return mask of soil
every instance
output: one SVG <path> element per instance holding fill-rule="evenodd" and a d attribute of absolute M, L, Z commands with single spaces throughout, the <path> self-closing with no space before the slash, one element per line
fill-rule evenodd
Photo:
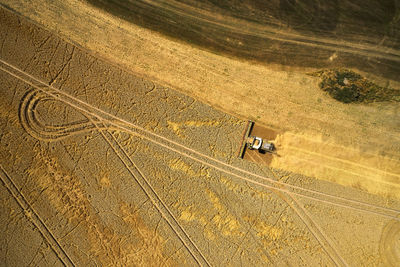
<path fill-rule="evenodd" d="M 2 86 L 0 93 L 0 257 L 2 265 L 83 266 L 106 265 L 141 266 L 245 265 L 348 266 L 395 266 L 400 259 L 399 238 L 400 233 L 399 166 L 398 103 L 358 105 L 343 104 L 326 95 L 318 87 L 318 78 L 239 61 L 176 43 L 144 28 L 110 17 L 83 2 L 49 2 L 34 3 L 9 1 L 0 11 L 0 79 Z M 258 120 L 252 132 L 275 142 L 279 156 L 252 162 L 236 157 L 250 113 Z M 275 94 L 277 101 L 252 97 L 256 87 L 245 91 L 243 80 L 250 88 L 260 82 L 268 89 L 260 95 Z M 325 129 L 327 134 L 341 128 L 345 133 L 334 135 L 316 135 L 316 129 Z M 89 11 L 96 23 L 82 23 L 86 17 L 77 15 Z M 114 26 L 120 23 L 120 28 L 105 36 L 99 33 Z M 186 56 L 187 65 L 175 64 L 177 57 Z M 302 125 L 315 121 L 303 132 L 297 131 Z M 342 144 L 333 142 L 336 138 L 347 135 Z M 135 31 L 136 42 L 127 42 Z M 396 90 L 396 81 L 386 80 Z M 125 57 L 117 58 L 124 46 Z M 93 29 L 78 34 L 85 26 Z M 228 67 L 225 76 L 219 67 Z M 171 64 L 175 69 L 175 77 L 170 72 Z M 267 87 L 267 81 L 279 84 Z M 289 122 L 298 118 L 293 127 Z M 366 144 L 382 146 L 370 148 Z M 377 153 L 383 146 L 385 153 Z M 295 16 L 290 23 L 299 21 Z M 280 91 L 273 86 L 283 86 Z"/>
<path fill-rule="evenodd" d="M 399 52 L 386 49 L 391 48 L 398 49 L 400 45 L 399 40 L 400 34 L 398 1 L 324 0 L 318 2 L 307 0 L 296 1 L 292 0 L 266 1 L 253 0 L 237 1 L 179 0 L 170 2 L 160 1 L 118 1 L 88 0 L 91 4 L 124 19 L 170 36 L 213 51 L 260 62 L 276 63 L 291 66 L 322 68 L 327 67 L 351 67 L 399 81 Z M 333 53 L 339 51 L 340 60 L 327 60 Z M 374 55 L 374 59 L 366 57 Z"/>

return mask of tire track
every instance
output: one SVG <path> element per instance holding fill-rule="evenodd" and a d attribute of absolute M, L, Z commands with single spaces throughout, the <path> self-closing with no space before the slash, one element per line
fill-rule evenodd
<path fill-rule="evenodd" d="M 26 131 L 32 136 L 39 140 L 46 141 L 54 141 L 63 139 L 71 135 L 82 134 L 80 133 L 88 132 L 95 129 L 94 125 L 88 121 L 82 121 L 74 122 L 57 126 L 46 125 L 39 120 L 36 115 L 36 108 L 40 101 L 44 101 L 53 99 L 39 90 L 34 89 L 29 91 L 23 96 L 18 112 L 20 122 L 25 131 Z"/>
<path fill-rule="evenodd" d="M 104 139 L 110 146 L 132 176 L 139 185 L 156 208 L 172 230 L 173 230 L 195 261 L 201 266 L 211 266 L 205 257 L 195 243 L 181 225 L 168 207 L 160 197 L 144 175 L 140 170 L 126 151 L 119 143 L 113 135 L 109 132 L 105 126 L 101 127 L 103 123 L 102 121 L 97 122 L 92 119 L 89 119 L 97 129 Z"/>
<path fill-rule="evenodd" d="M 24 213 L 39 231 L 42 236 L 46 241 L 64 266 L 75 266 L 75 265 L 64 249 L 62 247 L 60 243 L 45 224 L 38 214 L 29 203 L 13 181 L 12 180 L 0 164 L 0 178 L 6 188 L 13 197 L 17 202 L 19 206 L 23 209 Z"/>
<path fill-rule="evenodd" d="M 295 212 L 303 222 L 308 229 L 317 240 L 328 255 L 334 263 L 338 266 L 348 266 L 347 262 L 343 258 L 338 252 L 338 250 L 331 240 L 327 236 L 299 202 L 291 193 L 281 194 L 283 193 L 276 190 L 271 190 L 274 192 L 290 206 Z M 269 170 L 276 180 L 277 178 L 276 174 L 273 171 L 269 169 Z M 260 159 L 262 159 L 260 155 L 256 154 Z M 255 159 L 251 155 L 250 156 L 254 161 Z"/>
<path fill-rule="evenodd" d="M 165 220 L 181 241 L 196 262 L 201 266 L 210 266 L 205 257 L 198 248 L 162 200 L 137 166 L 113 136 L 108 131 L 112 127 L 107 127 L 104 122 L 100 121 L 96 118 L 98 122 L 83 114 L 87 118 L 87 122 L 65 124 L 61 126 L 52 126 L 44 125 L 39 121 L 35 115 L 36 106 L 42 101 L 48 100 L 53 98 L 37 89 L 34 89 L 27 92 L 22 99 L 19 111 L 20 122 L 28 133 L 35 138 L 45 141 L 55 141 L 70 136 L 93 130 L 97 130 L 111 147 L 127 169 Z"/>
<path fill-rule="evenodd" d="M 216 159 L 171 140 L 147 130 L 130 122 L 108 113 L 47 84 L 40 80 L 10 64 L 0 59 L 0 62 L 13 70 L 13 71 L 8 70 L 4 67 L 0 67 L 3 71 L 62 102 L 71 106 L 83 113 L 87 114 L 106 122 L 110 125 L 121 130 L 137 135 L 158 145 L 166 148 L 188 158 L 237 178 L 244 180 L 256 185 L 269 189 L 275 189 L 287 193 L 329 204 L 389 218 L 400 221 L 396 216 L 400 214 L 399 210 L 379 206 L 356 200 L 348 199 L 344 197 L 336 196 L 310 189 L 303 188 L 299 186 L 289 184 L 256 174 Z M 40 86 L 33 84 L 38 82 Z M 25 78 L 21 75 L 28 77 L 29 79 Z M 247 178 L 248 175 L 253 178 Z M 12 71 L 20 73 L 16 74 Z M 286 189 L 282 188 L 286 186 Z"/>

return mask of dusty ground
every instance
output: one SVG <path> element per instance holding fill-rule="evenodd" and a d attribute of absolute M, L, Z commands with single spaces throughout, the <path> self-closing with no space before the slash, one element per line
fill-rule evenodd
<path fill-rule="evenodd" d="M 347 106 L 334 102 L 319 91 L 322 104 L 314 111 L 328 118 L 346 114 L 353 119 L 345 125 L 342 119 L 326 126 L 327 131 L 333 131 L 337 125 L 345 128 L 347 137 L 340 146 L 323 135 L 320 139 L 291 131 L 276 130 L 276 136 L 269 129 L 257 128 L 260 134 L 273 137 L 278 145 L 280 157 L 273 157 L 270 166 L 239 159 L 236 154 L 246 122 L 163 85 L 142 75 L 135 75 L 90 54 L 20 16 L 1 8 L 0 19 L 1 30 L 0 77 L 2 87 L 0 101 L 0 175 L 2 186 L 0 191 L 1 263 L 8 266 L 23 265 L 195 265 L 286 265 L 395 266 L 400 259 L 400 203 L 398 199 L 398 137 L 395 111 L 399 105 L 395 103 L 379 107 L 382 112 L 376 113 L 377 106 Z M 374 135 L 370 139 L 390 148 L 385 155 L 374 154 L 374 147 L 366 151 L 344 145 L 354 136 L 364 141 L 362 134 L 351 135 L 361 128 Z M 376 128 L 362 127 L 361 115 L 369 116 L 368 121 L 383 120 Z M 302 90 L 318 81 L 293 74 L 296 83 L 305 78 Z M 318 179 L 287 171 L 297 167 L 300 173 L 309 172 Z M 361 172 L 364 180 L 355 186 L 344 186 L 339 183 L 353 185 Z M 326 166 L 340 167 L 336 176 Z M 156 72 L 160 63 L 154 62 L 149 71 Z M 382 139 L 382 135 L 392 139 L 392 146 Z M 267 71 L 259 66 L 247 65 L 256 70 Z M 275 106 L 276 120 L 283 120 Z M 372 194 L 363 189 L 371 190 L 382 185 Z M 326 113 L 328 106 L 337 112 Z M 179 83 L 184 79 L 176 71 Z M 325 182 L 331 178 L 340 183 Z M 297 109 L 298 116 L 306 116 Z M 284 76 L 288 73 L 273 72 Z"/>

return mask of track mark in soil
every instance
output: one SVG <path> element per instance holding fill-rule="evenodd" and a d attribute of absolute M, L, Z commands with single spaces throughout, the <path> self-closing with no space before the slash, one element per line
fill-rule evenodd
<path fill-rule="evenodd" d="M 92 122 L 96 127 L 105 140 L 110 146 L 132 176 L 139 185 L 168 224 L 186 248 L 196 262 L 201 266 L 211 266 L 205 257 L 184 229 L 183 227 L 177 220 L 169 208 L 162 200 L 150 183 L 131 158 L 126 151 L 109 131 L 101 129 L 106 127 L 102 122 L 98 123 L 92 120 Z M 104 127 L 98 126 L 100 124 Z"/>
<path fill-rule="evenodd" d="M 326 235 L 320 227 L 312 218 L 297 199 L 290 193 L 286 193 L 280 192 L 276 190 L 271 190 L 276 194 L 290 206 L 303 222 L 312 235 L 314 236 L 321 246 L 332 260 L 337 266 L 348 266 L 348 265 L 341 255 L 338 252 L 337 248 L 333 243 Z M 268 167 L 269 172 L 278 180 L 276 174 Z M 258 161 L 250 155 L 250 156 L 256 163 Z M 260 155 L 256 154 L 258 158 L 262 159 Z"/>
<path fill-rule="evenodd" d="M 145 247 L 140 254 L 134 252 L 138 243 L 135 241 L 128 241 L 126 236 L 115 231 L 103 220 L 102 220 L 98 210 L 92 204 L 88 194 L 80 180 L 77 176 L 68 174 L 58 162 L 56 158 L 51 157 L 42 148 L 34 159 L 32 166 L 26 173 L 40 178 L 37 183 L 43 191 L 45 187 L 45 194 L 47 199 L 58 214 L 68 221 L 69 227 L 64 232 L 59 240 L 67 240 L 72 243 L 75 248 L 80 249 L 80 246 L 72 241 L 69 235 L 82 226 L 87 229 L 79 238 L 84 237 L 91 255 L 91 265 L 122 266 L 130 266 L 139 261 L 153 262 L 163 258 L 160 252 L 163 248 L 161 242 L 153 242 L 154 248 L 151 252 L 157 252 L 156 255 L 146 253 Z M 141 230 L 148 233 L 149 229 L 145 225 L 141 225 Z M 150 237 L 160 240 L 159 236 L 154 232 Z"/>
<path fill-rule="evenodd" d="M 379 86 L 358 74 L 348 69 L 334 69 L 332 70 L 324 70 L 312 73 L 310 75 L 322 78 L 322 81 L 319 83 L 320 89 L 328 93 L 333 98 L 343 103 L 366 103 L 390 101 L 400 102 L 400 90 L 396 90 L 391 88 L 387 88 Z"/>
<path fill-rule="evenodd" d="M 67 254 L 62 247 L 60 243 L 52 233 L 26 199 L 22 193 L 17 187 L 1 165 L 0 166 L 0 178 L 5 186 L 9 192 L 15 199 L 21 208 L 23 209 L 24 213 L 28 218 L 35 226 L 39 231 L 43 237 L 47 242 L 59 259 L 65 266 L 76 266 L 71 259 Z"/>
<path fill-rule="evenodd" d="M 45 101 L 53 98 L 38 90 L 32 90 L 26 93 L 21 102 L 19 110 L 20 120 L 23 127 L 31 136 L 40 140 L 51 141 L 58 140 L 73 135 L 79 134 L 93 130 L 97 130 L 101 134 L 117 155 L 130 173 L 159 211 L 162 216 L 180 239 L 189 252 L 198 263 L 203 266 L 208 266 L 210 265 L 197 247 L 191 239 L 153 188 L 148 181 L 122 147 L 108 131 L 104 131 L 105 129 L 110 130 L 111 126 L 95 117 L 91 118 L 82 113 L 89 120 L 82 122 L 77 122 L 65 124 L 58 126 L 45 125 L 40 122 L 36 115 L 36 108 L 40 101 Z"/>
<path fill-rule="evenodd" d="M 20 122 L 24 129 L 26 131 L 33 137 L 39 140 L 48 141 L 53 141 L 60 140 L 69 136 L 79 134 L 90 131 L 95 129 L 94 125 L 88 120 L 80 121 L 73 122 L 55 126 L 53 125 L 48 125 L 44 123 L 38 118 L 36 110 L 37 106 L 43 101 L 54 100 L 53 98 L 40 91 L 41 90 L 34 89 L 26 93 L 21 101 L 18 112 Z M 81 115 L 85 116 L 84 114 Z"/>
<path fill-rule="evenodd" d="M 105 122 L 95 117 L 90 117 L 82 113 L 88 120 L 83 122 L 77 122 L 65 124 L 58 126 L 45 125 L 39 121 L 36 115 L 36 108 L 40 101 L 53 100 L 58 101 L 42 91 L 37 89 L 28 91 L 23 98 L 19 110 L 20 121 L 23 127 L 31 136 L 40 140 L 51 141 L 58 140 L 73 135 L 93 130 L 97 130 L 101 134 L 117 155 L 130 173 L 153 203 L 162 216 L 180 239 L 189 252 L 198 263 L 203 266 L 210 266 L 205 257 L 190 238 L 183 228 L 178 222 L 172 213 L 161 199 L 145 177 L 137 167 L 127 153 L 108 131 L 104 131 L 105 129 L 109 130 L 113 128 Z"/>
<path fill-rule="evenodd" d="M 400 220 L 397 216 L 400 214 L 399 210 L 384 207 L 368 203 L 329 194 L 310 189 L 308 189 L 278 181 L 271 178 L 256 174 L 216 159 L 157 134 L 116 116 L 99 109 L 56 88 L 51 86 L 14 66 L 0 59 L 1 63 L 12 69 L 12 71 L 0 66 L 0 69 L 14 77 L 24 82 L 62 102 L 90 116 L 97 118 L 121 130 L 138 136 L 156 144 L 200 163 L 237 178 L 268 189 L 273 189 L 277 190 L 324 203 L 389 218 L 400 222 Z M 34 82 L 38 83 L 42 86 L 35 85 Z M 282 188 L 283 185 L 287 189 Z"/>

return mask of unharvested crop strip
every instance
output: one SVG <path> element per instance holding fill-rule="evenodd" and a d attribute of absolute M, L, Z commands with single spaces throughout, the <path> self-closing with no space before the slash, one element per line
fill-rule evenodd
<path fill-rule="evenodd" d="M 32 82 L 2 67 L 0 69 L 14 77 L 22 81 L 73 107 L 82 112 L 105 121 L 114 126 L 128 132 L 133 133 L 141 137 L 170 150 L 192 159 L 202 164 L 251 183 L 270 189 L 275 189 L 284 192 L 290 192 L 291 194 L 325 203 L 377 215 L 399 221 L 400 219 L 396 216 L 400 214 L 399 210 L 384 207 L 329 194 L 308 189 L 282 182 L 250 172 L 216 159 L 159 135 L 151 132 L 143 128 L 125 120 L 117 117 L 89 104 L 45 83 L 22 70 L 0 59 L 0 62 L 18 72 L 28 77 L 32 80 L 42 85 L 40 86 L 36 85 Z M 330 199 L 328 200 L 306 195 L 308 193 Z M 256 181 L 255 178 L 274 184 L 269 185 Z M 347 204 L 336 203 L 331 200 L 342 201 Z M 294 191 L 280 188 L 281 186 L 289 188 Z M 351 204 L 363 206 L 362 208 L 353 206 Z M 242 176 L 247 175 L 253 177 L 253 179 Z M 238 171 L 241 175 L 235 173 L 231 170 Z M 384 214 L 386 212 L 394 214 L 392 215 Z M 380 210 L 380 212 L 373 210 L 367 208 Z M 217 165 L 224 166 L 219 168 Z M 295 192 L 296 190 L 302 193 Z"/>

